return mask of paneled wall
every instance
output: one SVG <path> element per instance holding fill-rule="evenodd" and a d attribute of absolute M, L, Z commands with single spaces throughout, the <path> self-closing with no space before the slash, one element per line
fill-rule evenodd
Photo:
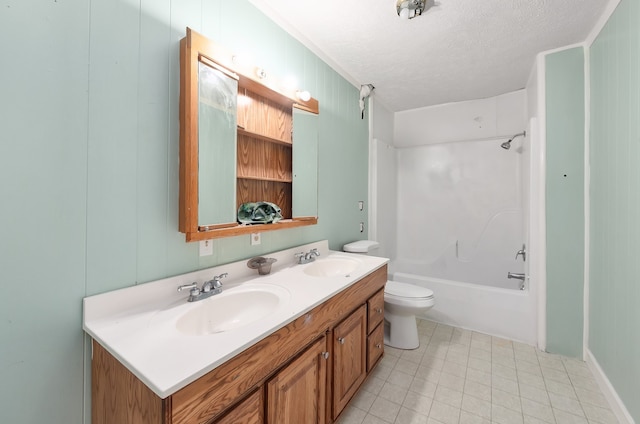
<path fill-rule="evenodd" d="M 359 232 L 359 222 L 367 222 L 366 211 L 358 211 L 358 200 L 367 200 L 368 126 L 359 114 L 358 90 L 246 1 L 196 0 L 101 0 L 29 1 L 7 0 L 0 9 L 0 122 L 0 277 L 0 422 L 16 424 L 42 422 L 61 424 L 89 423 L 89 354 L 81 327 L 82 297 L 327 238 L 334 250 L 348 241 L 366 237 Z M 282 77 L 292 76 L 320 102 L 319 159 L 319 222 L 317 226 L 263 233 L 261 246 L 250 246 L 248 236 L 213 241 L 214 256 L 199 257 L 197 243 L 185 244 L 184 235 L 178 232 L 178 156 L 179 42 L 188 26 Z"/>
<path fill-rule="evenodd" d="M 546 73 L 546 191 L 547 256 L 547 351 L 575 357 L 581 357 L 583 348 L 584 260 L 584 121 L 585 102 L 584 95 L 584 49 L 579 47 L 548 54 L 545 59 Z"/>
<path fill-rule="evenodd" d="M 640 2 L 633 0 L 622 0 L 617 9 L 590 49 L 591 82 L 591 112 L 590 153 L 591 174 L 590 229 L 589 348 L 613 385 L 635 422 L 640 422 L 640 283 L 640 262 L 636 256 L 639 250 L 637 244 L 640 239 L 640 110 Z"/>

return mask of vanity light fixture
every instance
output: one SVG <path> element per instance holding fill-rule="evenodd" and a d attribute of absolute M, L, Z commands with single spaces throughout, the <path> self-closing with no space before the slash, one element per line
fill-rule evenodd
<path fill-rule="evenodd" d="M 311 95 L 309 91 L 305 90 L 300 90 L 296 91 L 296 97 L 300 100 L 305 102 L 310 100 L 311 99 Z"/>
<path fill-rule="evenodd" d="M 425 0 L 396 0 L 396 7 L 398 16 L 404 19 L 411 19 L 417 16 L 420 16 L 425 9 Z"/>
<path fill-rule="evenodd" d="M 257 67 L 256 70 L 256 74 L 260 79 L 264 79 L 268 76 L 267 75 L 266 71 L 262 68 L 261 67 Z"/>

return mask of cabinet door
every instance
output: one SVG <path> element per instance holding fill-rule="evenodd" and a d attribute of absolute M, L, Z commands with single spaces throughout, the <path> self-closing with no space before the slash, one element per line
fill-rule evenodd
<path fill-rule="evenodd" d="M 262 387 L 246 399 L 236 406 L 228 413 L 220 419 L 215 421 L 215 424 L 264 424 L 264 410 L 262 396 Z"/>
<path fill-rule="evenodd" d="M 366 305 L 362 305 L 340 324 L 334 328 L 333 335 L 333 417 L 335 420 L 363 382 L 366 376 L 367 318 Z"/>
<path fill-rule="evenodd" d="M 301 355 L 275 375 L 267 384 L 267 423 L 272 424 L 325 424 L 326 396 L 326 378 L 328 353 L 326 351 L 326 337 L 323 336 L 315 342 Z"/>

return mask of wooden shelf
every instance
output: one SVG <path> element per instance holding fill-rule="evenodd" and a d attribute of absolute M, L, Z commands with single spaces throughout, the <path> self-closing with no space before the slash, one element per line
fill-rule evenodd
<path fill-rule="evenodd" d="M 274 178 L 255 176 L 238 175 L 237 178 L 240 179 L 250 180 L 263 181 L 279 182 L 284 183 L 292 183 L 292 179 L 284 179 Z"/>
<path fill-rule="evenodd" d="M 237 127 L 252 134 L 258 134 L 265 137 L 270 140 L 279 140 L 291 143 L 292 131 L 292 102 L 283 103 L 277 102 L 265 96 L 265 90 L 253 91 L 251 86 L 248 88 L 242 84 L 242 79 L 238 89 Z"/>
<path fill-rule="evenodd" d="M 293 180 L 292 167 L 292 148 L 283 145 L 267 142 L 244 135 L 239 134 L 237 142 L 237 177 L 242 178 L 246 177 L 271 181 L 282 181 L 289 182 Z M 244 201 L 252 201 L 248 199 Z"/>
<path fill-rule="evenodd" d="M 219 238 L 237 236 L 247 234 L 300 227 L 304 226 L 317 225 L 317 217 L 297 217 L 292 219 L 285 219 L 275 223 L 267 224 L 242 225 L 235 223 L 224 224 L 208 227 L 213 229 L 186 233 L 186 242 L 197 241 Z"/>
<path fill-rule="evenodd" d="M 292 112 L 291 104 L 286 98 L 283 104 L 278 99 L 267 96 L 264 90 L 252 91 L 253 86 L 248 87 L 241 84 L 239 88 L 239 95 L 245 99 L 238 103 L 236 207 L 248 202 L 266 201 L 278 205 L 285 220 L 293 218 L 292 203 L 292 183 L 293 179 L 292 160 Z"/>
<path fill-rule="evenodd" d="M 237 131 L 239 136 L 241 135 L 256 139 L 284 146 L 291 148 L 293 143 L 289 140 L 286 140 L 275 138 L 249 131 L 243 128 L 238 126 Z"/>

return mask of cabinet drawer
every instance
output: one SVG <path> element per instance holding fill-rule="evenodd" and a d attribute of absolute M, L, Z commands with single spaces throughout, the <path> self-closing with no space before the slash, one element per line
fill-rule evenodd
<path fill-rule="evenodd" d="M 264 410 L 262 388 L 260 388 L 251 395 L 235 407 L 221 419 L 215 421 L 215 424 L 264 424 Z"/>
<path fill-rule="evenodd" d="M 379 291 L 370 298 L 367 303 L 368 305 L 368 335 L 383 321 L 384 315 L 384 288 Z"/>
<path fill-rule="evenodd" d="M 367 361 L 367 372 L 370 372 L 371 370 L 376 364 L 381 357 L 384 352 L 384 324 L 382 323 L 368 336 Z"/>

